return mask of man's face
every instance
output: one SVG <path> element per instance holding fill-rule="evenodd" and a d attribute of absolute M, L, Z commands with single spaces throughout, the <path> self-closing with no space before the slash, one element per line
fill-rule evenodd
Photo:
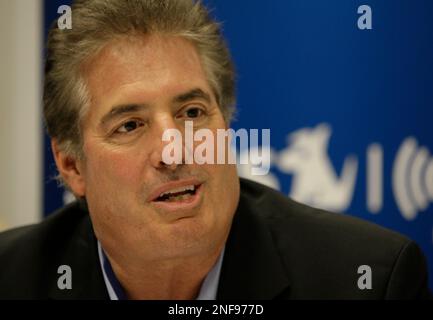
<path fill-rule="evenodd" d="M 86 198 L 97 237 L 109 251 L 114 251 L 122 257 L 140 254 L 152 259 L 183 257 L 215 249 L 225 240 L 239 199 L 239 185 L 235 165 L 225 164 L 197 164 L 165 165 L 162 161 L 162 150 L 169 143 L 162 141 L 163 132 L 168 129 L 177 129 L 184 133 L 185 120 L 194 121 L 194 130 L 208 127 L 216 136 L 216 129 L 226 129 L 226 124 L 202 68 L 199 57 L 193 45 L 184 39 L 165 36 L 153 36 L 140 39 L 118 40 L 107 45 L 87 67 L 86 72 L 91 101 L 89 110 L 82 123 L 85 159 L 77 164 L 83 181 L 82 193 Z M 163 192 L 174 193 L 187 186 L 194 186 L 194 191 L 182 192 L 183 197 L 158 197 Z"/>

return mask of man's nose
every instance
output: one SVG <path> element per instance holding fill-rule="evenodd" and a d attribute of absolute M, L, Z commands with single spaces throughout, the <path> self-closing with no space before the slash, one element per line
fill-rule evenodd
<path fill-rule="evenodd" d="M 164 141 L 163 138 L 164 132 L 175 130 L 182 136 L 182 131 L 174 118 L 170 115 L 161 115 L 154 121 L 152 131 L 152 135 L 151 148 L 152 148 L 149 156 L 150 160 L 150 164 L 157 169 L 168 169 L 174 171 L 180 165 L 184 163 L 183 152 L 182 148 L 182 157 L 177 161 L 170 161 L 164 155 L 164 149 L 170 147 L 168 146 L 174 142 L 170 141 Z"/>

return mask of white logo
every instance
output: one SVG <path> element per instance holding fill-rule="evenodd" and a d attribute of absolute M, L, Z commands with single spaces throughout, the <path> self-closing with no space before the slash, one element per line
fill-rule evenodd
<path fill-rule="evenodd" d="M 360 290 L 371 290 L 372 288 L 372 270 L 370 266 L 366 265 L 362 265 L 358 267 L 357 273 L 362 275 L 358 278 L 357 285 Z"/>
<path fill-rule="evenodd" d="M 404 218 L 408 220 L 413 220 L 417 215 L 418 210 L 423 211 L 428 207 L 430 201 L 433 201 L 433 159 L 429 157 L 429 151 L 424 147 L 419 147 L 415 138 L 411 137 L 405 139 L 401 145 L 396 157 L 393 168 L 393 175 L 392 185 L 396 202 Z"/>
<path fill-rule="evenodd" d="M 62 14 L 58 19 L 57 23 L 60 30 L 71 29 L 72 29 L 72 10 L 70 6 L 66 5 L 61 5 L 58 9 L 58 13 L 61 14 Z"/>
<path fill-rule="evenodd" d="M 323 123 L 313 128 L 301 128 L 288 135 L 288 147 L 278 152 L 270 149 L 271 155 L 269 162 L 256 162 L 268 168 L 272 165 L 278 168 L 281 172 L 292 175 L 292 184 L 289 196 L 300 202 L 332 211 L 345 211 L 351 203 L 357 178 L 358 162 L 356 156 L 347 156 L 340 174 L 336 173 L 327 151 L 331 132 L 329 125 Z M 426 210 L 429 204 L 433 199 L 433 159 L 426 147 L 419 146 L 414 137 L 408 137 L 402 143 L 396 155 L 392 171 L 392 188 L 396 203 L 403 217 L 407 220 L 415 219 L 419 211 Z M 373 143 L 367 146 L 366 159 L 366 206 L 368 211 L 373 214 L 379 213 L 383 209 L 384 165 L 384 157 L 382 144 Z M 255 176 L 250 173 L 253 165 L 238 166 L 239 175 L 280 190 L 280 183 L 277 176 L 271 172 L 266 175 Z"/>
<path fill-rule="evenodd" d="M 288 147 L 280 152 L 277 162 L 278 167 L 282 172 L 293 174 L 292 187 L 290 195 L 294 200 L 325 209 L 336 211 L 343 211 L 348 208 L 351 202 L 355 185 L 358 165 L 356 157 L 350 155 L 345 159 L 341 174 L 337 174 L 327 153 L 327 151 L 331 130 L 327 124 L 320 124 L 315 129 L 305 128 L 296 131 L 288 136 Z"/>
<path fill-rule="evenodd" d="M 69 289 L 68 290 L 72 289 L 72 270 L 70 266 L 66 265 L 62 265 L 58 267 L 57 273 L 61 275 L 58 279 L 57 284 L 58 288 L 61 290 Z"/>
<path fill-rule="evenodd" d="M 372 25 L 372 10 L 370 6 L 366 5 L 361 5 L 360 7 L 359 5 L 357 12 L 362 15 L 358 18 L 357 25 L 360 30 L 370 30 L 373 28 Z"/>

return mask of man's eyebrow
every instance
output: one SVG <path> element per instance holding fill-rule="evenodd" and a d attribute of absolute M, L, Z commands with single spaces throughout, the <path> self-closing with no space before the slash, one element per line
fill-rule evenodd
<path fill-rule="evenodd" d="M 127 104 L 123 105 L 119 105 L 112 108 L 108 113 L 103 116 L 100 122 L 103 125 L 111 121 L 116 118 L 120 117 L 125 114 L 131 113 L 146 109 L 148 108 L 148 105 L 144 104 Z"/>
<path fill-rule="evenodd" d="M 207 103 L 211 103 L 211 99 L 210 95 L 201 89 L 200 88 L 196 88 L 181 94 L 173 98 L 174 103 L 181 103 L 189 101 L 195 99 L 202 99 L 206 101 Z"/>

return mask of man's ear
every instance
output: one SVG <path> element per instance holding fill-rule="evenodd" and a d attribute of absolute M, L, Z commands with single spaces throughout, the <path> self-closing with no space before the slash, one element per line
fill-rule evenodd
<path fill-rule="evenodd" d="M 69 187 L 76 197 L 85 197 L 85 182 L 83 174 L 82 165 L 82 160 L 77 159 L 70 155 L 68 155 L 61 151 L 57 142 L 55 138 L 51 140 L 51 145 L 53 153 L 57 168 L 60 174 L 64 181 Z"/>

